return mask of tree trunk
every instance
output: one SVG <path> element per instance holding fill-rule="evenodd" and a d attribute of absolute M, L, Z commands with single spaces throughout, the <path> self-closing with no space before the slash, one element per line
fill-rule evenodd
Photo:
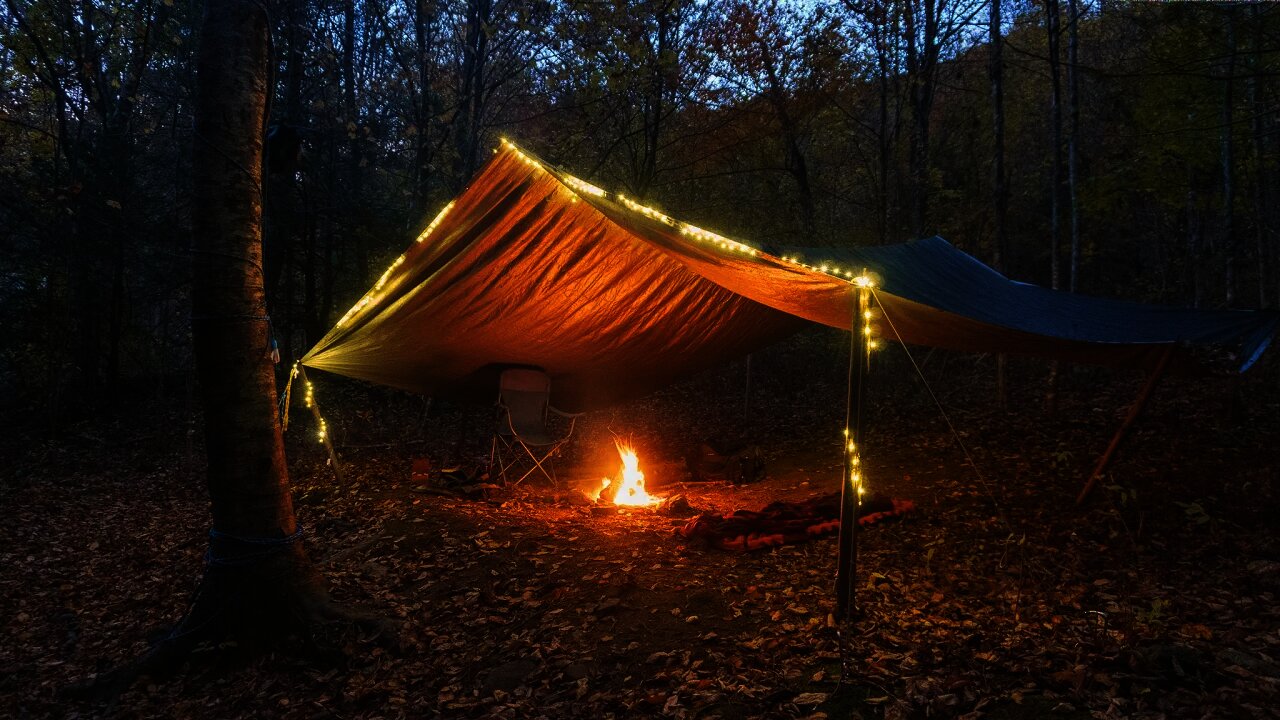
<path fill-rule="evenodd" d="M 1252 136 L 1255 171 L 1255 179 L 1253 188 L 1255 237 L 1257 258 L 1258 296 L 1259 308 L 1266 308 L 1268 301 L 1268 281 L 1270 264 L 1268 234 L 1268 180 L 1266 142 L 1267 135 L 1264 122 L 1265 98 L 1262 54 L 1265 50 L 1262 19 L 1259 10 L 1259 4 L 1250 5 L 1251 21 L 1254 30 L 1253 47 L 1254 55 L 1249 89 L 1252 112 Z"/>
<path fill-rule="evenodd" d="M 799 132 L 787 106 L 787 92 L 773 57 L 764 38 L 756 37 L 766 75 L 769 99 L 779 124 L 785 149 L 784 166 L 795 181 L 801 212 L 801 228 L 805 237 L 811 239 L 816 236 L 816 213 L 806 160 L 800 144 Z"/>
<path fill-rule="evenodd" d="M 1004 162 L 1004 116 L 1001 0 L 991 0 L 989 19 L 989 74 L 993 119 L 993 149 L 992 172 L 995 266 L 1001 273 L 1008 274 L 1009 254 L 1006 223 L 1007 198 Z M 997 400 L 1001 409 L 1005 411 L 1008 407 L 1006 373 L 1006 357 L 1001 353 L 997 359 Z"/>
<path fill-rule="evenodd" d="M 1193 170 L 1188 163 L 1188 187 L 1186 203 L 1187 241 L 1186 251 L 1188 274 L 1191 293 L 1192 305 L 1195 309 L 1201 307 L 1203 299 L 1203 285 L 1201 279 L 1202 223 L 1199 208 L 1199 200 L 1196 188 L 1196 178 Z"/>
<path fill-rule="evenodd" d="M 1050 67 L 1051 91 L 1050 113 L 1051 117 L 1051 143 L 1050 226 L 1051 286 L 1055 290 L 1061 287 L 1061 274 L 1059 253 L 1060 247 L 1060 190 L 1062 171 L 1062 126 L 1059 47 L 1060 43 L 1059 0 L 1045 0 L 1048 41 L 1048 59 Z M 1055 360 L 1050 365 L 1045 401 L 1045 411 L 1052 413 L 1057 410 L 1060 363 Z"/>
<path fill-rule="evenodd" d="M 1236 288 L 1236 257 L 1234 215 L 1235 189 L 1233 180 L 1234 150 L 1233 134 L 1234 110 L 1234 73 L 1237 50 L 1235 38 L 1235 9 L 1229 6 L 1225 10 L 1225 29 L 1227 48 L 1224 77 L 1225 82 L 1222 109 L 1221 157 L 1223 190 L 1222 245 L 1224 256 L 1225 305 L 1230 306 L 1235 302 Z"/>
<path fill-rule="evenodd" d="M 478 167 L 478 148 L 485 89 L 485 66 L 488 61 L 491 14 L 491 0 L 469 0 L 466 10 L 466 24 L 458 104 L 454 120 L 455 149 L 457 154 L 455 169 L 455 188 L 459 193 L 464 188 Z"/>
<path fill-rule="evenodd" d="M 354 245 L 358 275 L 362 284 L 370 282 L 372 274 L 367 244 L 364 233 L 358 231 L 364 214 L 363 193 L 363 124 L 356 92 L 358 82 L 355 60 L 356 28 L 356 9 L 354 0 L 343 0 L 343 46 L 342 57 L 343 99 L 347 141 L 347 166 L 345 176 L 345 196 L 349 210 L 344 213 L 347 227 L 344 234 Z"/>
<path fill-rule="evenodd" d="M 1051 176 L 1049 185 L 1050 205 L 1050 255 L 1051 287 L 1057 290 L 1060 286 L 1060 205 L 1059 200 L 1062 171 L 1061 147 L 1062 143 L 1062 119 L 1060 99 L 1059 16 L 1058 0 L 1045 0 L 1046 16 L 1046 25 L 1048 37 L 1048 57 L 1051 85 L 1050 110 L 1051 132 L 1050 144 L 1051 154 Z"/>
<path fill-rule="evenodd" d="M 900 39 L 898 5 L 895 0 L 879 0 L 866 4 L 853 0 L 845 0 L 845 7 L 852 13 L 864 15 L 871 46 L 875 54 L 875 64 L 878 108 L 877 129 L 876 221 L 879 244 L 888 244 L 891 231 L 890 173 L 898 120 L 890 121 L 890 99 L 896 95 L 897 65 L 897 44 Z"/>
<path fill-rule="evenodd" d="M 417 133 L 414 137 L 415 146 L 414 161 L 414 195 L 410 222 L 417 223 L 420 216 L 427 214 L 434 182 L 434 145 L 435 99 L 433 61 L 430 47 L 434 41 L 434 30 L 437 10 L 433 0 L 417 0 L 414 4 L 414 33 L 418 83 L 418 97 L 415 104 Z"/>
<path fill-rule="evenodd" d="M 647 58 L 649 63 L 647 83 L 645 83 L 642 110 L 643 149 L 633 188 L 639 197 L 646 198 L 656 177 L 658 152 L 666 115 L 667 79 L 670 69 L 668 55 L 674 30 L 671 12 L 672 3 L 665 3 L 653 8 L 656 31 Z"/>
<path fill-rule="evenodd" d="M 283 444 L 277 417 L 273 367 L 269 355 L 261 262 L 261 199 L 263 136 L 268 70 L 266 13 L 254 2 L 220 2 L 206 4 L 197 68 L 195 148 L 193 162 L 193 341 L 204 419 L 213 528 L 205 575 L 192 610 L 170 639 L 172 645 L 188 645 L 203 636 L 275 637 L 311 616 L 327 599 L 321 577 L 310 562 L 301 542 L 289 492 Z"/>
<path fill-rule="evenodd" d="M 1078 287 L 1078 273 L 1081 253 L 1079 223 L 1078 175 L 1079 136 L 1080 132 L 1078 48 L 1079 0 L 1068 0 L 1068 63 L 1067 67 L 1069 132 L 1068 139 L 1068 183 L 1070 223 L 1070 254 L 1068 287 L 1071 292 L 1076 292 Z"/>

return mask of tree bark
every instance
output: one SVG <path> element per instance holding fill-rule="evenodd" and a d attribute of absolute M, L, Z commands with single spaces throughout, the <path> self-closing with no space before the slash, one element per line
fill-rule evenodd
<path fill-rule="evenodd" d="M 1068 140 L 1068 191 L 1070 222 L 1070 250 L 1068 288 L 1072 293 L 1077 291 L 1081 252 L 1079 222 L 1078 180 L 1080 119 L 1079 104 L 1078 29 L 1080 15 L 1079 8 L 1079 0 L 1068 0 L 1068 62 L 1067 66 L 1069 131 Z"/>
<path fill-rule="evenodd" d="M 1050 253 L 1051 287 L 1056 290 L 1061 286 L 1060 249 L 1060 190 L 1062 171 L 1062 126 L 1059 47 L 1060 43 L 1060 14 L 1058 0 L 1045 0 L 1048 41 L 1048 60 L 1050 68 L 1051 90 L 1050 108 L 1051 126 L 1050 235 Z M 1055 360 L 1050 365 L 1045 401 L 1045 410 L 1051 414 L 1057 410 L 1060 363 Z"/>
<path fill-rule="evenodd" d="M 816 213 L 806 159 L 800 143 L 799 131 L 787 105 L 788 93 L 778 67 L 781 60 L 772 56 L 765 38 L 757 36 L 755 40 L 759 50 L 767 82 L 767 94 L 780 126 L 785 152 L 784 166 L 791 175 L 796 184 L 801 214 L 801 226 L 806 238 L 816 237 Z"/>
<path fill-rule="evenodd" d="M 889 3 L 882 3 L 883 15 L 873 26 L 873 39 L 875 47 L 877 67 L 879 112 L 878 121 L 878 210 L 877 215 L 880 244 L 889 243 L 890 223 L 890 170 L 895 134 L 890 126 L 889 117 L 890 79 L 897 76 L 891 63 L 892 43 L 896 40 L 897 16 L 890 21 Z"/>
<path fill-rule="evenodd" d="M 317 615 L 328 602 L 321 576 L 310 562 L 299 535 L 290 496 L 283 444 L 276 412 L 276 391 L 269 348 L 261 263 L 261 193 L 265 111 L 268 78 L 267 17 L 259 4 L 245 0 L 207 3 L 197 61 L 193 170 L 192 333 L 204 420 L 213 529 L 204 577 L 188 615 L 150 656 L 153 669 L 163 669 L 205 638 L 230 638 L 260 642 L 293 630 Z"/>
<path fill-rule="evenodd" d="M 411 216 L 414 222 L 427 211 L 435 182 L 434 171 L 435 154 L 434 149 L 434 128 L 437 104 L 434 85 L 434 66 L 431 47 L 435 40 L 435 33 L 437 8 L 433 0 L 416 0 L 413 6 L 414 46 L 418 87 L 418 96 L 414 104 L 417 132 L 414 137 L 415 147 L 413 171 L 414 175 L 414 193 Z"/>
<path fill-rule="evenodd" d="M 1227 306 L 1234 304 L 1236 293 L 1236 259 L 1234 213 L 1235 195 L 1234 176 L 1234 142 L 1232 125 L 1234 121 L 1234 76 L 1237 47 L 1235 39 L 1235 10 L 1229 6 L 1224 9 L 1227 51 L 1224 75 L 1224 92 L 1222 110 L 1221 160 L 1223 189 L 1222 228 L 1224 267 L 1225 301 Z"/>
<path fill-rule="evenodd" d="M 1265 107 L 1264 75 L 1262 70 L 1265 45 L 1262 19 L 1260 15 L 1259 4 L 1250 5 L 1250 20 L 1254 30 L 1252 71 L 1249 84 L 1250 102 L 1252 109 L 1252 134 L 1255 174 L 1253 191 L 1255 236 L 1257 260 L 1258 296 L 1259 308 L 1266 308 L 1268 303 L 1268 281 L 1270 264 L 1268 234 L 1268 171 L 1266 167 L 1267 157 L 1267 135 L 1264 121 Z"/>
<path fill-rule="evenodd" d="M 993 129 L 992 183 L 993 197 L 995 268 L 1004 274 L 1008 275 L 1009 253 L 1006 224 L 1007 206 L 1007 195 L 1004 162 L 1004 116 L 1001 0 L 991 0 L 989 18 L 989 77 L 991 94 Z M 1008 410 L 1008 401 L 1006 374 L 1006 356 L 1002 353 L 997 356 L 997 400 L 1001 410 Z"/>
<path fill-rule="evenodd" d="M 492 21 L 490 0 L 468 0 L 466 8 L 466 26 L 462 60 L 460 70 L 460 91 L 453 127 L 457 157 L 455 167 L 455 188 L 459 193 L 465 187 L 478 167 L 478 151 L 486 88 L 486 67 L 489 56 L 489 43 Z"/>
<path fill-rule="evenodd" d="M 1045 0 L 1046 24 L 1048 39 L 1048 57 L 1051 85 L 1050 110 L 1051 133 L 1050 144 L 1051 150 L 1050 207 L 1050 257 L 1051 287 L 1056 290 L 1061 286 L 1060 254 L 1060 189 L 1062 172 L 1061 165 L 1062 126 L 1059 47 L 1060 43 L 1059 0 Z"/>

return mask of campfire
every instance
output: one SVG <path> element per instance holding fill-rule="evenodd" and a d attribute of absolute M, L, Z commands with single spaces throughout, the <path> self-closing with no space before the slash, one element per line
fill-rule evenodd
<path fill-rule="evenodd" d="M 615 444 L 622 461 L 622 466 L 617 478 L 604 478 L 595 498 L 596 503 L 612 503 L 619 506 L 638 506 L 647 507 L 659 504 L 662 499 L 646 492 L 644 474 L 639 468 L 639 461 L 635 449 L 629 444 L 615 438 Z"/>

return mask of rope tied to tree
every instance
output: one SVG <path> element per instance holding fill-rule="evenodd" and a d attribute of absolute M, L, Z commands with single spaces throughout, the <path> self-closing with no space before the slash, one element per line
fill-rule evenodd
<path fill-rule="evenodd" d="M 305 529 L 299 524 L 293 533 L 282 537 L 252 537 L 235 535 L 214 529 L 209 531 L 210 543 L 205 555 L 205 563 L 211 567 L 241 566 L 253 564 L 284 550 L 301 541 Z M 226 553 L 214 552 L 216 543 L 231 543 L 241 546 L 240 552 Z"/>

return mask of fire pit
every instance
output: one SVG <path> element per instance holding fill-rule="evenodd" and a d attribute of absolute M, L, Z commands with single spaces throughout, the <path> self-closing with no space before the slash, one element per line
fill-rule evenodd
<path fill-rule="evenodd" d="M 621 458 L 622 465 L 616 478 L 607 477 L 602 479 L 600 488 L 595 493 L 594 501 L 599 505 L 613 504 L 617 506 L 638 507 L 653 507 L 662 502 L 662 498 L 652 495 L 646 491 L 644 474 L 639 468 L 638 456 L 634 448 L 628 443 L 615 439 L 615 444 Z"/>

